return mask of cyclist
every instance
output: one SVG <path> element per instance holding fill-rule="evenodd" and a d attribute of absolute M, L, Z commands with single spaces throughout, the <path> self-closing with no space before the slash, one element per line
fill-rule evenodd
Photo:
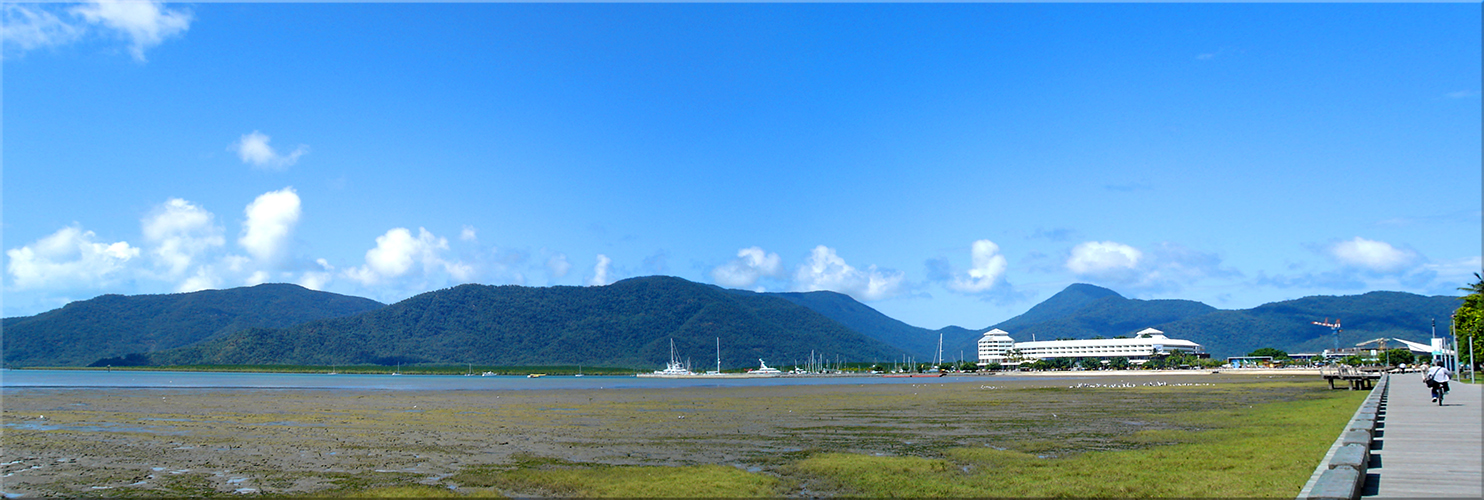
<path fill-rule="evenodd" d="M 1445 362 L 1439 359 L 1434 367 L 1430 367 L 1425 371 L 1424 380 L 1431 390 L 1432 396 L 1432 402 L 1438 402 L 1439 398 L 1449 391 L 1449 384 L 1451 373 L 1445 366 Z"/>

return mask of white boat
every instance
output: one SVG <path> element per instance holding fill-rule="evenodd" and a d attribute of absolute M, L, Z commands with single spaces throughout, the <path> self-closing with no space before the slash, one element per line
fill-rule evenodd
<path fill-rule="evenodd" d="M 699 376 L 685 367 L 678 359 L 672 337 L 671 342 L 671 359 L 663 370 L 659 370 L 646 374 L 637 374 L 641 377 L 652 377 L 669 378 L 688 377 Z"/>
<path fill-rule="evenodd" d="M 782 375 L 781 371 L 775 368 L 767 367 L 763 359 L 759 358 L 760 368 L 748 372 L 748 374 L 755 376 L 777 376 Z"/>

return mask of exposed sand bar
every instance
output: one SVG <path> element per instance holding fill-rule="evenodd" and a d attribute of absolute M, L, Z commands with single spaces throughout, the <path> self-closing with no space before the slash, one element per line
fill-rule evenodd
<path fill-rule="evenodd" d="M 1324 384 L 1314 375 L 1275 371 L 1256 374 L 1196 373 L 1088 377 L 1089 372 L 1015 380 L 992 376 L 950 383 L 928 378 L 913 384 L 859 384 L 673 389 L 472 391 L 116 389 L 4 389 L 3 492 L 35 496 L 202 495 L 241 492 L 313 492 L 336 488 L 416 482 L 448 485 L 447 476 L 468 465 L 507 463 L 515 453 L 607 464 L 725 464 L 762 473 L 812 451 L 931 456 L 944 448 L 966 446 L 1034 447 L 1051 454 L 1108 448 L 1108 437 L 1170 426 L 1159 415 L 1214 407 L 1233 407 L 1300 397 Z M 1300 385 L 1264 383 L 1294 379 L 1314 382 Z"/>

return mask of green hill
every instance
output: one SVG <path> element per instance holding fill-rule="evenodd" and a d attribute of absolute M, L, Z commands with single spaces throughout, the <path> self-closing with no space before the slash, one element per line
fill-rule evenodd
<path fill-rule="evenodd" d="M 489 365 L 591 365 L 659 368 L 669 360 L 670 339 L 697 370 L 715 367 L 716 340 L 720 339 L 723 367 L 755 367 L 759 357 L 779 366 L 807 358 L 812 350 L 831 359 L 865 361 L 894 359 L 902 351 L 860 334 L 813 311 L 777 297 L 751 293 L 737 293 L 672 277 L 648 277 L 625 280 L 603 287 L 546 287 L 464 285 L 419 295 L 375 311 L 351 317 L 315 321 L 288 328 L 248 330 L 198 346 L 151 354 L 155 364 L 246 364 L 471 363 Z"/>
<path fill-rule="evenodd" d="M 1438 335 L 1448 335 L 1449 316 L 1462 304 L 1457 296 L 1427 296 L 1398 292 L 1371 292 L 1353 296 L 1314 296 L 1268 304 L 1245 310 L 1222 310 L 1206 315 L 1154 326 L 1177 338 L 1185 338 L 1202 344 L 1215 357 L 1239 356 L 1262 347 L 1275 347 L 1291 353 L 1318 353 L 1335 345 L 1331 329 L 1311 323 L 1329 318 L 1341 320 L 1343 326 L 1340 341 L 1341 347 L 1351 347 L 1360 342 L 1377 338 L 1400 338 L 1426 344 L 1431 336 L 1431 320 L 1438 319 Z"/>
<path fill-rule="evenodd" d="M 189 346 L 251 327 L 286 327 L 312 320 L 352 315 L 381 308 L 383 304 L 367 299 L 310 290 L 291 284 L 264 284 L 259 286 L 176 294 L 128 296 L 108 295 L 68 304 L 64 307 L 32 316 L 3 319 L 3 358 L 6 366 L 83 366 L 103 358 Z"/>
<path fill-rule="evenodd" d="M 1019 316 L 993 326 L 1009 332 L 1016 341 L 1047 340 L 1062 338 L 1080 339 L 1126 335 L 1148 327 L 1160 329 L 1173 338 L 1187 339 L 1200 343 L 1213 358 L 1244 355 L 1261 347 L 1274 347 L 1285 351 L 1317 353 L 1334 346 L 1330 329 L 1311 323 L 1328 318 L 1340 318 L 1345 326 L 1340 341 L 1342 348 L 1379 337 L 1399 338 L 1426 343 L 1430 335 L 1431 318 L 1441 319 L 1439 334 L 1446 334 L 1448 317 L 1461 303 L 1456 296 L 1425 296 L 1400 292 L 1374 292 L 1352 296 L 1317 296 L 1266 304 L 1247 310 L 1221 310 L 1196 301 L 1127 299 L 1113 291 L 1087 284 L 1075 284 Z M 972 349 L 978 336 L 953 349 Z"/>

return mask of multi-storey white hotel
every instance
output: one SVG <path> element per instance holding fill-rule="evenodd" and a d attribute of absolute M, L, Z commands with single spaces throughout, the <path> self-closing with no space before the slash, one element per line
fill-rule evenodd
<path fill-rule="evenodd" d="M 979 364 L 986 365 L 992 362 L 1011 364 L 1011 351 L 1017 351 L 1021 359 L 1028 361 L 1057 358 L 1096 358 L 1105 360 L 1116 357 L 1128 358 L 1130 364 L 1141 364 L 1156 356 L 1164 356 L 1178 352 L 1203 357 L 1205 353 L 1202 346 L 1192 341 L 1167 338 L 1162 331 L 1152 328 L 1148 328 L 1139 332 L 1132 338 L 1064 340 L 1024 342 L 1014 342 L 1007 332 L 997 329 L 986 332 L 978 342 Z"/>

